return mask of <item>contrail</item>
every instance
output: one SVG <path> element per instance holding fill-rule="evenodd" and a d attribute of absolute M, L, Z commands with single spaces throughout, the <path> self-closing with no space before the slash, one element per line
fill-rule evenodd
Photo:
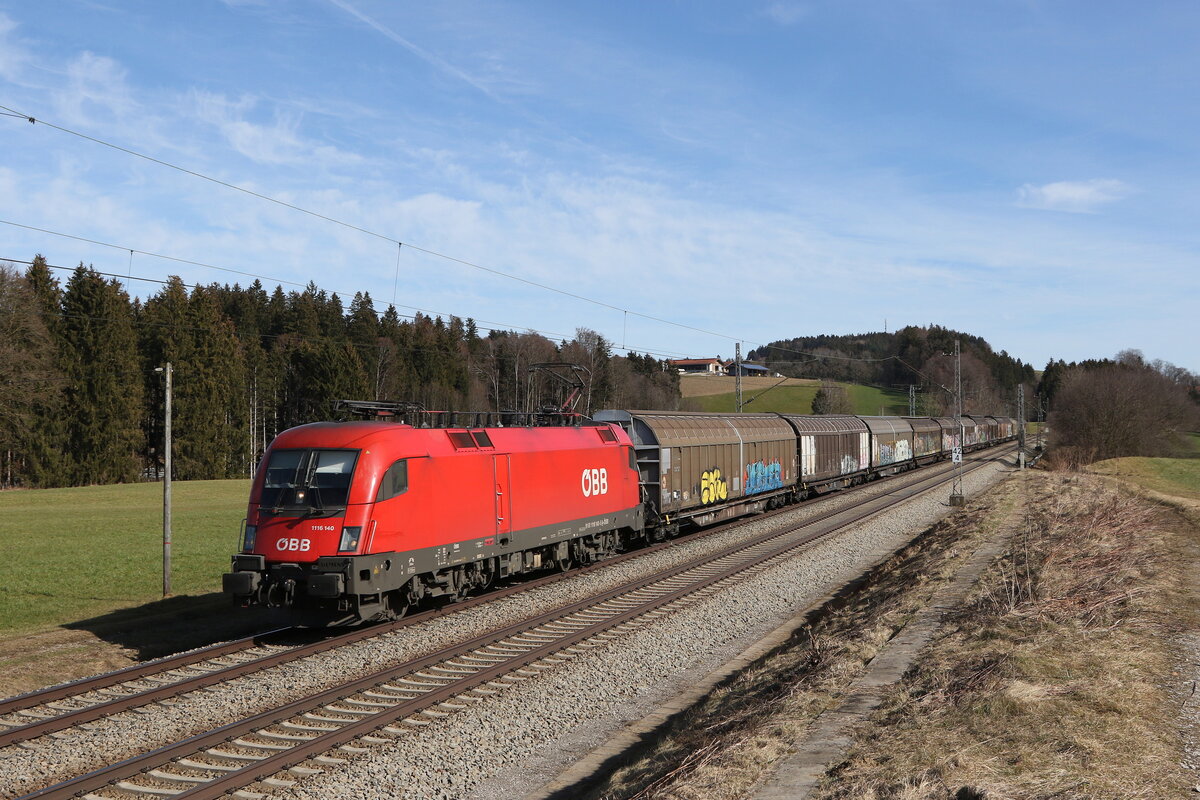
<path fill-rule="evenodd" d="M 465 82 L 497 102 L 505 103 L 504 99 L 495 93 L 486 86 L 465 72 L 432 53 L 411 42 L 377 21 L 365 15 L 345 0 L 327 0 L 333 5 L 350 14 L 436 68 Z"/>

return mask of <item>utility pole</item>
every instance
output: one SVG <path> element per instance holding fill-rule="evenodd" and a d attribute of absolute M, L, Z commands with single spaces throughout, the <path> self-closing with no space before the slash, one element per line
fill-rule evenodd
<path fill-rule="evenodd" d="M 165 367 L 155 368 L 156 372 L 164 373 L 165 379 L 164 457 L 163 506 L 163 598 L 171 596 L 171 510 L 172 440 L 172 379 L 173 371 L 171 363 L 167 362 Z"/>
<path fill-rule="evenodd" d="M 909 384 L 908 391 L 908 416 L 916 416 L 916 386 L 913 384 Z"/>
<path fill-rule="evenodd" d="M 1022 382 L 1018 387 L 1018 456 L 1019 468 L 1023 470 L 1025 467 L 1026 426 L 1025 417 L 1025 406 L 1024 385 Z"/>
<path fill-rule="evenodd" d="M 962 484 L 962 469 L 965 429 L 962 419 L 963 410 L 962 405 L 961 363 L 960 340 L 956 339 L 955 344 L 955 415 L 960 429 L 959 444 L 952 457 L 956 465 L 955 476 L 949 501 L 950 506 L 955 507 L 965 506 Z"/>
<path fill-rule="evenodd" d="M 1037 397 L 1037 419 L 1038 425 L 1036 441 L 1036 448 L 1039 455 L 1042 450 L 1042 430 L 1044 426 L 1043 401 L 1043 397 L 1039 394 Z"/>
<path fill-rule="evenodd" d="M 740 342 L 735 343 L 735 411 L 741 414 L 743 406 L 742 381 L 741 356 Z"/>

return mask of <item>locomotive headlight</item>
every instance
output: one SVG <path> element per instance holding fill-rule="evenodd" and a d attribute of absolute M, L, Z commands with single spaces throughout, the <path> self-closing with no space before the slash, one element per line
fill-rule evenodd
<path fill-rule="evenodd" d="M 256 526 L 252 525 L 245 525 L 244 527 L 242 551 L 246 552 L 250 552 L 254 549 L 256 537 Z"/>
<path fill-rule="evenodd" d="M 346 526 L 343 529 L 338 549 L 341 552 L 351 552 L 357 550 L 359 543 L 361 530 L 361 526 Z"/>

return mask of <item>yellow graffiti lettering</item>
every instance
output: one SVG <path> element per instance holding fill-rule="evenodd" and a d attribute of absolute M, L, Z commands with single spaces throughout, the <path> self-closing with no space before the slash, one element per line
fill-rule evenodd
<path fill-rule="evenodd" d="M 701 498 L 702 504 L 709 504 L 728 499 L 728 485 L 722 476 L 721 469 L 715 468 L 702 473 L 701 486 Z"/>

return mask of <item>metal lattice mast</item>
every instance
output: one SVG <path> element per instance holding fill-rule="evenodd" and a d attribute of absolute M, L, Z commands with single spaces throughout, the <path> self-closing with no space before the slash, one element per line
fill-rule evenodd
<path fill-rule="evenodd" d="M 909 384 L 908 394 L 909 396 L 908 404 L 909 408 L 909 416 L 916 416 L 916 386 L 913 384 Z"/>
<path fill-rule="evenodd" d="M 965 427 L 962 420 L 963 409 L 962 396 L 960 340 L 956 339 L 955 344 L 955 416 L 960 429 L 959 444 L 959 451 L 955 456 L 956 466 L 950 501 L 950 506 L 961 506 L 965 504 L 962 483 L 962 470 L 963 452 L 965 448 Z"/>

